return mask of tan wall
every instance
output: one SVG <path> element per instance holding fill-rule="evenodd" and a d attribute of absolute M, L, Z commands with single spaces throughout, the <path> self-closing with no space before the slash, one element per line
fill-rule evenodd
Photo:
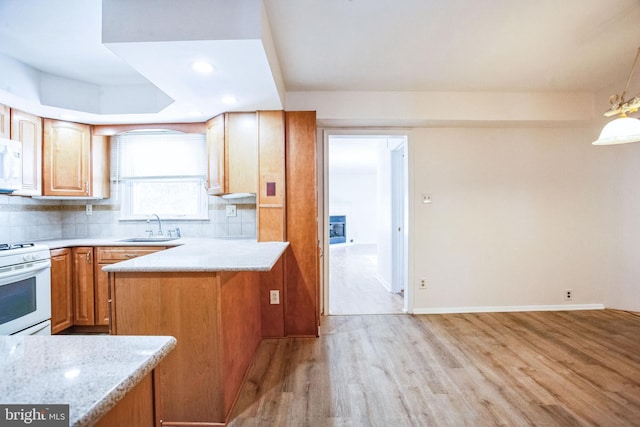
<path fill-rule="evenodd" d="M 604 304 L 608 307 L 640 310 L 639 284 L 640 268 L 637 256 L 640 251 L 640 145 L 609 147 L 592 147 L 593 129 L 501 128 L 477 129 L 415 129 L 411 134 L 415 210 L 412 235 L 414 239 L 414 278 L 427 277 L 428 290 L 415 290 L 415 309 L 463 307 L 538 306 L 568 304 L 563 295 L 565 289 L 573 289 L 573 304 Z M 420 205 L 419 199 L 421 193 L 432 193 L 433 205 Z"/>

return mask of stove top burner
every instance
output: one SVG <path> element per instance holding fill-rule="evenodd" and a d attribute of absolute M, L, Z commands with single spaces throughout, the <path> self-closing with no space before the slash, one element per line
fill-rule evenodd
<path fill-rule="evenodd" d="M 2 243 L 4 244 L 0 244 L 0 251 L 7 250 L 17 249 L 31 247 L 35 246 L 35 244 L 33 243 L 14 243 L 10 244 L 6 243 Z"/>

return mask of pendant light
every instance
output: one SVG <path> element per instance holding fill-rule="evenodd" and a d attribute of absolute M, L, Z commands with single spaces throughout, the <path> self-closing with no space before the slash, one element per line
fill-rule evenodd
<path fill-rule="evenodd" d="M 624 97 L 628 88 L 636 67 L 640 53 L 640 48 L 639 48 L 624 90 L 621 95 L 612 95 L 609 100 L 612 107 L 603 114 L 609 116 L 619 115 L 619 117 L 609 123 L 603 128 L 598 140 L 594 141 L 592 145 L 610 145 L 636 142 L 640 142 L 640 120 L 632 117 L 628 117 L 627 113 L 637 112 L 640 107 L 640 95 L 639 95 L 626 102 Z"/>

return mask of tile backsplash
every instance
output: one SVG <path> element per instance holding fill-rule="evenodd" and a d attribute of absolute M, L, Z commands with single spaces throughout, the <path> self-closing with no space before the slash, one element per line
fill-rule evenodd
<path fill-rule="evenodd" d="M 38 199 L 18 196 L 0 195 L 0 243 L 63 238 L 103 238 L 144 236 L 147 229 L 153 229 L 155 234 L 157 230 L 157 221 L 120 221 L 120 207 L 116 200 L 111 199 L 97 200 L 72 200 L 66 201 Z M 256 204 L 255 197 L 250 197 L 228 200 L 219 197 L 209 196 L 209 220 L 195 221 L 162 220 L 164 232 L 180 227 L 182 237 L 239 238 L 256 238 Z M 236 205 L 236 217 L 227 217 L 225 209 L 227 204 Z M 86 215 L 86 204 L 92 204 L 92 215 Z"/>

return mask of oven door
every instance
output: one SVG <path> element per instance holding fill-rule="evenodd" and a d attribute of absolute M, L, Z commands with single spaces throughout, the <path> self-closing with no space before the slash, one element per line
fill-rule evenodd
<path fill-rule="evenodd" d="M 0 267 L 0 335 L 10 335 L 51 319 L 50 263 L 50 259 L 15 266 Z"/>

